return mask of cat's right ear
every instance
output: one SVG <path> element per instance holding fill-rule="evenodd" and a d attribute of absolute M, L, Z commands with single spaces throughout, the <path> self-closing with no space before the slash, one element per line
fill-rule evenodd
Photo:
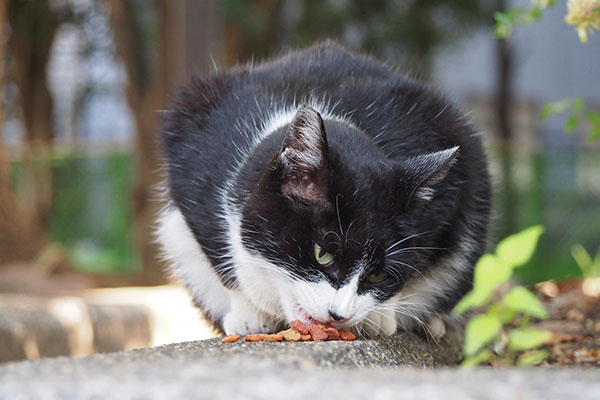
<path fill-rule="evenodd" d="M 301 105 L 287 129 L 277 161 L 281 172 L 281 194 L 290 201 L 295 208 L 322 211 L 332 207 L 328 199 L 329 154 L 326 135 L 322 116 L 314 109 L 306 105 Z"/>
<path fill-rule="evenodd" d="M 459 154 L 459 146 L 454 147 L 444 150 L 412 157 L 408 159 L 404 162 L 404 167 L 408 172 L 409 180 L 412 191 L 411 195 L 408 197 L 408 201 L 415 198 L 425 201 L 430 201 L 436 192 L 433 188 L 436 184 L 444 180 L 455 163 Z"/>

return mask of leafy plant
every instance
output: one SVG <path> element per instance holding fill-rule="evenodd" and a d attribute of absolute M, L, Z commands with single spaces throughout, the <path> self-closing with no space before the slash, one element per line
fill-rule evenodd
<path fill-rule="evenodd" d="M 472 309 L 485 307 L 485 311 L 471 318 L 466 327 L 464 349 L 464 360 L 461 365 L 466 367 L 478 365 L 491 359 L 494 355 L 492 348 L 501 349 L 498 359 L 508 364 L 530 365 L 545 359 L 548 353 L 543 350 L 535 350 L 553 336 L 550 331 L 529 327 L 529 323 L 532 318 L 544 319 L 548 317 L 548 312 L 535 295 L 522 286 L 515 286 L 503 296 L 498 295 L 498 288 L 506 283 L 511 277 L 515 269 L 524 265 L 531 259 L 544 228 L 540 225 L 536 225 L 506 238 L 499 243 L 494 254 L 485 254 L 475 266 L 473 288 L 454 308 L 455 314 L 462 314 Z"/>
<path fill-rule="evenodd" d="M 501 39 L 506 39 L 510 37 L 515 25 L 520 24 L 529 24 L 542 18 L 543 12 L 544 9 L 549 6 L 553 6 L 556 4 L 556 0 L 533 0 L 531 7 L 527 8 L 520 7 L 512 8 L 504 12 L 498 11 L 494 13 L 494 18 L 496 22 L 494 30 L 494 36 Z"/>
<path fill-rule="evenodd" d="M 589 142 L 600 139 L 600 112 L 584 108 L 583 100 L 579 96 L 571 99 L 564 99 L 552 102 L 545 102 L 541 110 L 541 119 L 544 120 L 555 114 L 560 114 L 570 111 L 565 123 L 565 131 L 571 135 L 584 120 L 589 132 L 588 137 Z M 498 11 L 494 13 L 496 24 L 494 30 L 494 36 L 501 39 L 509 39 L 515 25 L 522 24 L 528 24 L 540 20 L 545 9 L 556 5 L 556 0 L 531 0 L 531 6 L 527 8 L 512 8 L 504 12 Z M 587 43 L 588 35 L 594 33 L 594 29 L 600 30 L 600 0 L 567 0 L 567 14 L 564 19 L 566 23 L 574 26 L 582 43 Z"/>
<path fill-rule="evenodd" d="M 582 273 L 585 278 L 600 276 L 600 247 L 598 250 L 593 260 L 591 256 L 584 247 L 580 244 L 574 244 L 571 249 L 571 253 Z"/>
<path fill-rule="evenodd" d="M 556 5 L 556 0 L 530 0 L 530 8 L 520 7 L 512 8 L 504 12 L 498 11 L 494 13 L 494 18 L 496 22 L 494 30 L 494 36 L 501 39 L 506 39 L 510 37 L 515 25 L 522 24 L 529 24 L 542 18 L 544 9 Z M 581 42 L 585 44 L 588 40 L 588 35 L 594 33 L 594 30 L 600 30 L 600 0 L 567 0 L 567 13 L 565 17 L 565 22 L 570 25 L 574 26 Z"/>
<path fill-rule="evenodd" d="M 565 122 L 565 131 L 571 135 L 584 121 L 588 128 L 588 139 L 590 142 L 600 138 L 600 112 L 591 110 L 585 108 L 582 97 L 577 97 L 573 99 L 564 99 L 553 102 L 546 102 L 542 105 L 540 116 L 543 121 L 553 115 L 570 112 Z"/>

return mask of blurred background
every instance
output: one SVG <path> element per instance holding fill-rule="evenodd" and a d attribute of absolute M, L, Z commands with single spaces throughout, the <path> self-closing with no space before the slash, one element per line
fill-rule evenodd
<path fill-rule="evenodd" d="M 115 344 L 109 350 L 159 343 L 150 327 L 163 317 L 147 317 L 147 300 L 163 306 L 163 315 L 190 306 L 186 296 L 175 288 L 162 285 L 160 298 L 138 287 L 168 284 L 153 236 L 153 219 L 161 205 L 156 185 L 164 179 L 157 137 L 160 115 L 171 90 L 193 76 L 251 60 L 257 61 L 330 37 L 351 49 L 372 54 L 417 79 L 434 84 L 462 107 L 481 133 L 492 164 L 495 204 L 491 243 L 534 223 L 547 227 L 533 262 L 518 273 L 524 283 L 577 278 L 581 273 L 571 254 L 574 244 L 594 255 L 600 246 L 600 141 L 590 140 L 590 124 L 578 116 L 582 107 L 591 112 L 600 110 L 600 35 L 592 36 L 582 45 L 572 27 L 565 24 L 566 1 L 559 1 L 534 24 L 516 27 L 508 41 L 493 38 L 494 12 L 516 6 L 529 7 L 530 1 L 482 0 L 3 0 L 0 4 L 0 294 L 0 304 L 23 326 L 29 326 L 18 307 L 47 305 L 59 295 L 67 301 L 59 307 L 95 314 L 87 334 L 75 322 L 63 350 L 74 340 L 94 342 L 77 354 L 103 350 L 98 315 L 118 314 L 123 322 L 121 337 L 131 337 L 131 319 L 145 332 L 138 342 Z M 14 329 L 14 323 L 4 337 L 19 343 L 16 351 L 4 349 L 8 359 L 60 354 L 44 353 L 28 329 Z M 204 328 L 186 328 L 190 336 L 164 337 L 165 342 L 212 334 Z M 544 103 L 562 101 L 563 113 L 550 113 Z M 89 289 L 124 286 L 138 288 L 115 292 Z M 182 325 L 197 317 L 191 309 L 179 319 Z M 52 318 L 65 322 L 64 313 L 54 312 Z M 173 303 L 163 301 L 172 295 Z"/>

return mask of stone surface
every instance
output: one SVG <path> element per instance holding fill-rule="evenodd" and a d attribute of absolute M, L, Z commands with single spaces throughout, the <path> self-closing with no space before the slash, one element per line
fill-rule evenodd
<path fill-rule="evenodd" d="M 411 335 L 401 334 L 391 338 L 351 342 L 289 343 L 250 343 L 222 344 L 217 340 L 184 343 L 127 352 L 97 355 L 81 358 L 60 358 L 0 364 L 0 399 L 34 399 L 93 398 L 130 399 L 226 398 L 251 399 L 280 398 L 286 399 L 341 398 L 389 399 L 394 398 L 433 399 L 439 398 L 461 399 L 600 399 L 600 370 L 503 369 L 499 370 L 484 369 L 471 371 L 444 368 L 430 369 L 399 367 L 403 362 L 415 367 L 456 360 L 454 347 L 430 345 Z"/>
<path fill-rule="evenodd" d="M 124 288 L 87 290 L 76 293 L 60 294 L 33 295 L 0 293 L 0 362 L 59 356 L 79 356 L 102 352 L 126 350 L 188 340 L 203 339 L 215 336 L 210 328 L 199 316 L 198 310 L 193 307 L 188 295 L 182 288 L 171 286 L 148 288 Z"/>

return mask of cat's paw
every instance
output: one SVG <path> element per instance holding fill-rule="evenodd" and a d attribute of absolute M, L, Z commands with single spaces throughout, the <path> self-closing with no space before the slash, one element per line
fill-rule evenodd
<path fill-rule="evenodd" d="M 255 333 L 271 333 L 273 329 L 270 324 L 264 323 L 259 315 L 243 315 L 233 311 L 226 314 L 223 323 L 223 327 L 227 335 L 233 334 L 244 335 Z"/>
<path fill-rule="evenodd" d="M 426 322 L 416 328 L 416 332 L 425 339 L 429 339 L 430 338 L 437 342 L 445 335 L 447 330 L 446 323 L 442 317 L 436 316 L 432 316 L 428 318 L 427 317 Z"/>
<path fill-rule="evenodd" d="M 429 318 L 427 322 L 428 330 L 430 334 L 435 340 L 439 340 L 445 335 L 446 331 L 446 324 L 442 318 L 435 316 Z"/>
<path fill-rule="evenodd" d="M 232 299 L 230 310 L 225 316 L 223 322 L 223 328 L 226 334 L 234 334 L 245 335 L 253 333 L 271 333 L 275 331 L 277 327 L 277 321 L 259 310 L 248 302 L 241 299 Z"/>
<path fill-rule="evenodd" d="M 370 337 L 383 336 L 388 336 L 394 334 L 397 329 L 396 313 L 393 310 L 385 309 L 371 311 L 360 325 L 359 330 L 365 332 L 366 336 Z"/>

